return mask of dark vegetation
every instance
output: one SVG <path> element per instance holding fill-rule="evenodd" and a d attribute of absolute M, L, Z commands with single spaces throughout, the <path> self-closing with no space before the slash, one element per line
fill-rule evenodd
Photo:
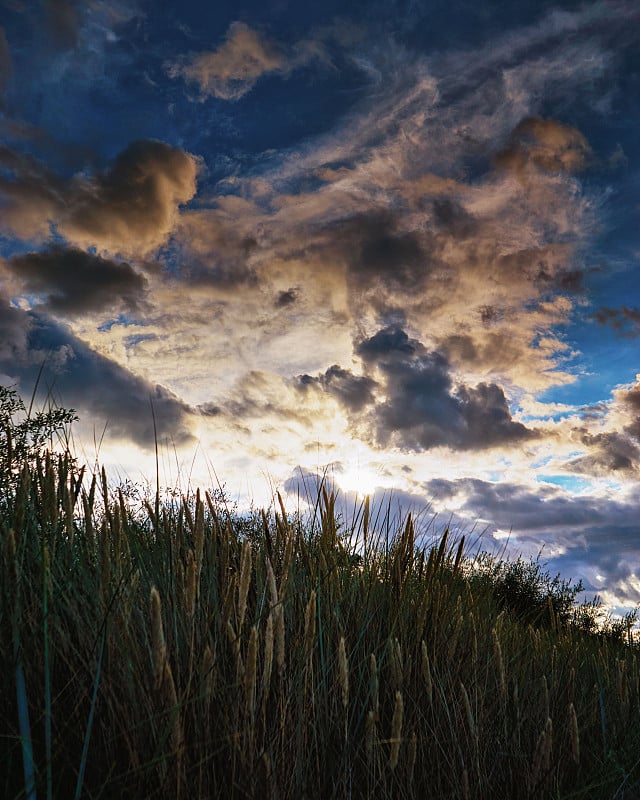
<path fill-rule="evenodd" d="M 56 410 L 28 417 L 13 391 L 4 389 L 0 400 L 3 431 L 0 483 L 0 796 L 8 798 L 332 798 L 585 798 L 640 798 L 640 655 L 632 634 L 634 615 L 615 622 L 596 603 L 577 604 L 581 586 L 548 574 L 538 561 L 504 561 L 484 553 L 474 555 L 445 532 L 440 539 L 417 547 L 411 516 L 396 531 L 375 528 L 366 502 L 349 525 L 336 518 L 334 495 L 321 491 L 315 510 L 304 516 L 289 517 L 280 501 L 274 511 L 242 516 L 228 508 L 221 493 L 132 500 L 131 493 L 108 485 L 104 472 L 87 475 L 66 451 L 54 456 L 47 449 L 73 416 Z"/>

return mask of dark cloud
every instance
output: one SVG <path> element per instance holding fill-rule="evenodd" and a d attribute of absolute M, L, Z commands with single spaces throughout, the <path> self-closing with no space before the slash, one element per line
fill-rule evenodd
<path fill-rule="evenodd" d="M 376 362 L 390 354 L 400 354 L 412 356 L 422 349 L 420 343 L 410 338 L 404 330 L 396 326 L 387 326 L 379 331 L 370 338 L 363 341 L 356 347 L 356 352 L 363 360 Z"/>
<path fill-rule="evenodd" d="M 436 226 L 445 231 L 456 238 L 465 239 L 475 234 L 478 230 L 478 223 L 459 203 L 447 197 L 443 197 L 433 201 L 433 216 Z"/>
<path fill-rule="evenodd" d="M 463 478 L 458 480 L 434 479 L 423 485 L 426 496 L 445 503 L 455 497 L 457 506 L 470 525 L 478 520 L 490 520 L 487 533 L 498 530 L 510 532 L 509 554 L 516 555 L 524 550 L 535 557 L 548 541 L 560 555 L 547 558 L 543 548 L 542 558 L 553 573 L 560 572 L 565 578 L 582 579 L 592 592 L 606 589 L 625 601 L 639 602 L 640 598 L 636 582 L 630 580 L 640 559 L 637 519 L 640 515 L 639 502 L 584 494 L 576 496 L 556 486 L 541 484 L 533 488 L 508 482 L 494 483 L 471 478 Z M 490 550 L 487 539 L 479 545 Z"/>
<path fill-rule="evenodd" d="M 224 413 L 223 409 L 218 405 L 212 402 L 208 402 L 197 406 L 197 411 L 201 414 L 206 417 L 215 417 L 219 416 Z"/>
<path fill-rule="evenodd" d="M 80 22 L 78 11 L 72 0 L 44 0 L 45 17 L 49 33 L 55 46 L 61 49 L 71 49 L 77 46 Z"/>
<path fill-rule="evenodd" d="M 581 438 L 582 443 L 592 451 L 586 455 L 579 457 L 568 462 L 567 467 L 577 473 L 601 475 L 606 475 L 611 472 L 624 473 L 632 473 L 636 471 L 640 460 L 640 450 L 630 437 L 618 432 L 606 432 L 597 434 L 583 434 Z"/>
<path fill-rule="evenodd" d="M 305 374 L 297 378 L 296 385 L 300 390 L 305 391 L 310 387 L 318 387 L 336 398 L 344 408 L 351 412 L 359 412 L 374 401 L 374 391 L 377 386 L 376 381 L 366 376 L 358 376 L 334 364 L 322 374 L 316 377 L 309 376 Z"/>
<path fill-rule="evenodd" d="M 633 388 L 627 391 L 623 391 L 618 394 L 620 400 L 625 411 L 630 415 L 632 419 L 630 423 L 624 427 L 625 432 L 631 436 L 640 443 L 640 385 L 636 384 Z"/>
<path fill-rule="evenodd" d="M 42 306 L 56 314 L 76 315 L 87 312 L 109 309 L 115 306 L 124 306 L 131 310 L 139 308 L 146 289 L 146 279 L 125 262 L 117 262 L 76 249 L 56 246 L 41 252 L 33 252 L 11 258 L 6 263 L 6 267 L 20 282 L 25 293 L 46 295 Z"/>
<path fill-rule="evenodd" d="M 640 335 L 640 309 L 628 307 L 624 305 L 619 308 L 602 307 L 593 314 L 594 318 L 601 326 L 610 325 L 614 331 L 626 338 L 634 338 Z"/>
<path fill-rule="evenodd" d="M 625 391 L 620 394 L 620 399 L 625 406 L 635 414 L 640 414 L 640 385 L 636 385 L 632 389 Z"/>
<path fill-rule="evenodd" d="M 536 435 L 523 425 L 513 420 L 502 388 L 494 384 L 480 383 L 477 387 L 454 386 L 451 378 L 449 361 L 442 353 L 429 351 L 418 341 L 409 338 L 404 330 L 389 326 L 358 345 L 355 351 L 371 366 L 375 365 L 384 377 L 384 401 L 377 404 L 372 412 L 376 439 L 379 444 L 384 445 L 392 441 L 407 449 L 420 450 L 445 445 L 456 449 L 480 449 L 524 440 Z"/>
<path fill-rule="evenodd" d="M 501 321 L 504 315 L 502 310 L 492 305 L 487 304 L 480 307 L 478 311 L 481 321 L 484 325 L 489 326 Z"/>
<path fill-rule="evenodd" d="M 562 292 L 578 292 L 583 289 L 584 271 L 580 269 L 556 269 L 552 271 L 548 271 L 544 265 L 540 265 L 539 269 L 534 280 L 535 284 L 543 290 L 558 290 Z"/>
<path fill-rule="evenodd" d="M 299 290 L 295 286 L 285 291 L 281 291 L 276 298 L 275 305 L 278 308 L 283 308 L 295 304 L 299 295 Z"/>
<path fill-rule="evenodd" d="M 591 151 L 587 140 L 576 128 L 561 123 L 555 120 L 536 117 L 527 117 L 520 122 L 513 131 L 506 147 L 494 157 L 497 167 L 522 174 L 530 165 L 546 172 L 574 173 L 586 167 Z"/>
<path fill-rule="evenodd" d="M 464 334 L 458 334 L 446 338 L 442 343 L 443 349 L 451 360 L 458 362 L 474 363 L 478 363 L 479 359 L 479 354 L 477 345 L 472 336 Z"/>
<path fill-rule="evenodd" d="M 395 217 L 391 212 L 374 212 L 357 215 L 336 225 L 333 232 L 335 245 L 342 249 L 350 274 L 355 281 L 363 280 L 374 284 L 378 282 L 408 291 L 415 289 L 423 283 L 429 272 L 430 260 L 421 236 L 417 232 L 401 230 Z"/>
<path fill-rule="evenodd" d="M 98 428 L 106 423 L 111 436 L 129 439 L 145 448 L 154 447 L 156 433 L 160 440 L 169 439 L 177 444 L 187 444 L 193 439 L 188 427 L 191 408 L 164 387 L 137 376 L 115 362 L 94 351 L 64 326 L 56 323 L 40 314 L 13 308 L 3 303 L 0 307 L 0 371 L 22 386 L 26 392 L 31 392 L 43 363 L 42 386 L 50 387 L 63 406 L 76 408 L 82 421 L 93 423 Z M 154 431 L 153 413 L 156 423 Z"/>
<path fill-rule="evenodd" d="M 27 318 L 23 311 L 10 305 L 6 299 L 0 295 L 0 364 L 10 365 L 14 362 L 18 362 L 28 351 L 28 331 Z"/>
<path fill-rule="evenodd" d="M 184 281 L 188 281 L 192 286 L 199 285 L 213 287 L 224 292 L 234 293 L 240 286 L 257 286 L 258 280 L 255 270 L 249 265 L 249 260 L 257 245 L 256 240 L 250 236 L 239 235 L 230 227 L 226 226 L 215 219 L 210 219 L 205 237 L 199 232 L 200 224 L 195 225 L 190 214 L 188 219 L 182 220 L 179 238 L 175 245 L 182 258 L 179 273 L 175 276 Z M 200 238 L 190 238 L 191 233 Z"/>
<path fill-rule="evenodd" d="M 474 516 L 489 520 L 496 529 L 513 530 L 515 535 L 537 532 L 543 534 L 553 530 L 565 531 L 591 524 L 605 524 L 606 516 L 601 498 L 573 496 L 554 486 L 542 484 L 534 489 L 507 481 L 495 483 L 473 478 L 464 478 L 455 480 L 439 479 L 427 482 L 424 487 L 427 495 L 445 501 L 462 495 L 464 510 Z"/>
<path fill-rule="evenodd" d="M 404 297 L 423 288 L 432 270 L 431 235 L 423 230 L 406 230 L 402 227 L 401 216 L 398 210 L 372 208 L 336 219 L 309 224 L 277 244 L 283 258 L 295 262 L 302 260 L 312 265 L 316 272 L 346 274 L 352 295 L 367 290 L 395 291 Z"/>

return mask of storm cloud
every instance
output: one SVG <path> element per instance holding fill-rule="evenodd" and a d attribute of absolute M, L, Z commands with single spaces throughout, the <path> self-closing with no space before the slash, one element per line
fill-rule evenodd
<path fill-rule="evenodd" d="M 377 367 L 384 379 L 384 400 L 377 404 L 373 413 L 375 438 L 381 446 L 394 443 L 411 451 L 443 446 L 464 450 L 477 450 L 530 439 L 537 435 L 522 424 L 513 420 L 503 389 L 495 384 L 481 383 L 474 387 L 453 383 L 447 358 L 439 352 L 429 351 L 417 340 L 410 339 L 404 330 L 396 327 L 387 327 L 359 344 L 355 350 L 368 365 Z"/>
<path fill-rule="evenodd" d="M 94 350 L 75 336 L 66 326 L 52 321 L 43 315 L 14 308 L 3 302 L 0 306 L 0 331 L 2 335 L 0 351 L 0 371 L 13 383 L 18 383 L 27 396 L 32 392 L 38 375 L 42 369 L 41 385 L 48 388 L 64 407 L 72 407 L 99 427 L 106 424 L 111 436 L 132 441 L 147 450 L 155 445 L 156 437 L 184 445 L 194 440 L 190 431 L 191 408 L 166 388 L 136 375 L 121 365 Z"/>
<path fill-rule="evenodd" d="M 541 559 L 551 571 L 557 570 L 566 578 L 582 578 L 591 597 L 606 590 L 608 602 L 615 596 L 628 603 L 640 602 L 640 595 L 634 570 L 640 556 L 637 521 L 640 511 L 637 499 L 605 497 L 583 493 L 578 497 L 550 484 L 538 484 L 535 488 L 508 481 L 492 482 L 469 478 L 453 480 L 437 478 L 424 484 L 426 495 L 445 504 L 456 501 L 459 516 L 467 521 L 467 526 L 485 525 L 485 535 L 479 541 L 481 548 L 504 552 L 506 533 L 513 532 L 513 538 L 509 545 L 509 554 L 516 556 L 523 552 Z M 492 541 L 492 535 L 501 532 L 500 539 Z"/>
<path fill-rule="evenodd" d="M 146 278 L 134 269 L 129 263 L 110 260 L 78 249 L 55 246 L 42 251 L 15 256 L 6 262 L 5 267 L 17 280 L 24 293 L 44 296 L 40 307 L 55 314 L 72 316 L 89 312 L 106 311 L 116 307 L 122 307 L 132 311 L 140 310 L 147 285 Z"/>
<path fill-rule="evenodd" d="M 297 378 L 297 384 L 301 391 L 306 391 L 310 387 L 319 387 L 337 400 L 349 412 L 358 412 L 374 402 L 374 393 L 377 383 L 371 377 L 354 375 L 351 371 L 344 369 L 337 365 L 333 365 L 322 374 L 315 377 L 305 374 Z"/>
<path fill-rule="evenodd" d="M 567 465 L 567 469 L 580 473 L 596 475 L 607 475 L 611 473 L 635 473 L 638 467 L 640 456 L 640 448 L 631 438 L 623 433 L 613 431 L 593 434 L 584 433 L 580 442 L 590 450 L 586 455 L 570 460 Z"/>

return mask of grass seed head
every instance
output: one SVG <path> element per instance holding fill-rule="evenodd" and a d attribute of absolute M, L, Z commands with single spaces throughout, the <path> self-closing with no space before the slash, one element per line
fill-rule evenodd
<path fill-rule="evenodd" d="M 465 766 L 462 772 L 462 794 L 463 800 L 470 800 L 470 786 L 468 770 Z"/>
<path fill-rule="evenodd" d="M 275 644 L 276 664 L 279 676 L 282 677 L 284 673 L 286 656 L 285 643 L 285 624 L 284 609 L 282 605 L 278 606 L 275 618 Z"/>
<path fill-rule="evenodd" d="M 185 610 L 188 618 L 192 619 L 195 612 L 197 588 L 198 565 L 192 549 L 187 552 L 187 565 L 185 587 Z"/>
<path fill-rule="evenodd" d="M 417 755 L 417 736 L 415 730 L 411 735 L 408 746 L 408 772 L 409 782 L 413 783 L 414 773 Z"/>
<path fill-rule="evenodd" d="M 368 759 L 371 760 L 377 740 L 377 733 L 376 716 L 373 710 L 370 710 L 367 715 L 365 727 L 365 749 Z"/>
<path fill-rule="evenodd" d="M 307 656 L 310 654 L 314 644 L 315 639 L 316 621 L 316 591 L 312 590 L 306 607 L 305 616 L 305 629 L 304 633 L 305 651 Z"/>
<path fill-rule="evenodd" d="M 207 701 L 210 702 L 213 694 L 215 663 L 213 653 L 209 644 L 207 644 L 202 657 L 202 677 L 204 682 L 205 696 Z"/>
<path fill-rule="evenodd" d="M 267 576 L 267 580 L 271 601 L 272 608 L 278 606 L 278 594 L 275 577 L 271 561 L 268 556 L 265 559 L 265 563 Z"/>
<path fill-rule="evenodd" d="M 341 636 L 339 642 L 338 654 L 339 670 L 339 674 L 343 708 L 347 708 L 349 700 L 349 679 L 348 664 L 346 652 L 344 636 Z"/>
<path fill-rule="evenodd" d="M 163 703 L 166 709 L 171 710 L 172 716 L 171 741 L 172 750 L 180 761 L 184 750 L 184 735 L 181 715 L 172 671 L 168 661 L 165 661 L 160 687 Z"/>
<path fill-rule="evenodd" d="M 257 625 L 252 627 L 247 649 L 244 680 L 245 700 L 245 709 L 248 716 L 253 718 L 255 710 L 256 678 L 257 666 L 258 636 Z"/>
<path fill-rule="evenodd" d="M 160 689 L 163 679 L 167 657 L 167 649 L 164 635 L 161 612 L 161 601 L 159 593 L 155 587 L 152 587 L 150 594 L 150 605 L 152 648 L 153 661 L 154 667 L 154 678 L 156 689 Z"/>
<path fill-rule="evenodd" d="M 194 535 L 194 545 L 196 564 L 201 565 L 202 561 L 204 546 L 204 504 L 200 497 L 200 493 L 198 489 L 196 503 L 196 515 Z"/>
<path fill-rule="evenodd" d="M 241 557 L 240 580 L 238 587 L 238 592 L 237 611 L 236 615 L 237 619 L 237 628 L 239 634 L 241 632 L 245 616 L 249 589 L 251 580 L 252 565 L 251 542 L 246 538 L 243 543 Z"/>
<path fill-rule="evenodd" d="M 460 690 L 462 697 L 469 731 L 475 743 L 478 737 L 476 725 L 474 718 L 468 693 L 464 683 L 460 680 Z"/>
<path fill-rule="evenodd" d="M 262 692 L 265 704 L 269 695 L 274 649 L 274 613 L 278 613 L 272 610 L 267 617 L 264 642 L 264 652 L 262 682 Z"/>
<path fill-rule="evenodd" d="M 499 634 L 497 629 L 494 627 L 492 631 L 494 657 L 496 668 L 498 672 L 500 694 L 502 702 L 505 703 L 507 698 L 507 691 L 506 678 L 503 657 Z"/>
<path fill-rule="evenodd" d="M 400 691 L 396 691 L 394 709 L 392 721 L 390 744 L 391 745 L 389 763 L 389 767 L 392 771 L 397 767 L 401 742 L 403 718 L 403 698 Z"/>
<path fill-rule="evenodd" d="M 577 717 L 573 703 L 569 703 L 569 723 L 571 743 L 571 753 L 573 762 L 577 765 L 580 761 L 580 744 L 578 722 Z"/>
<path fill-rule="evenodd" d="M 372 653 L 370 657 L 370 680 L 372 704 L 372 711 L 374 715 L 374 719 L 377 723 L 379 719 L 379 681 L 377 665 L 375 654 Z"/>
<path fill-rule="evenodd" d="M 394 689 L 398 690 L 402 690 L 403 684 L 403 668 L 401 647 L 398 639 L 395 637 L 391 644 L 390 662 L 393 686 Z"/>
<path fill-rule="evenodd" d="M 433 701 L 433 687 L 430 663 L 426 644 L 423 639 L 421 642 L 421 662 L 422 674 L 425 684 L 425 689 L 429 705 L 431 705 Z"/>

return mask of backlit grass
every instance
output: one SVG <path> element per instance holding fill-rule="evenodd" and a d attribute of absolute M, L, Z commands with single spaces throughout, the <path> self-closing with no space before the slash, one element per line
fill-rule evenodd
<path fill-rule="evenodd" d="M 1 526 L 0 661 L 0 796 L 8 797 L 389 798 L 632 798 L 640 796 L 640 677 L 638 653 L 626 621 L 596 627 L 596 608 L 575 606 L 575 586 L 549 577 L 537 563 L 501 562 L 489 556 L 471 557 L 462 541 L 439 540 L 417 548 L 410 516 L 394 531 L 376 530 L 365 504 L 353 525 L 338 526 L 332 494 L 321 493 L 315 517 L 289 519 L 280 503 L 272 513 L 241 520 L 206 493 L 165 502 L 150 498 L 141 514 L 108 486 L 104 473 L 88 477 L 79 474 L 68 457 L 37 456 L 16 482 L 5 481 Z"/>

